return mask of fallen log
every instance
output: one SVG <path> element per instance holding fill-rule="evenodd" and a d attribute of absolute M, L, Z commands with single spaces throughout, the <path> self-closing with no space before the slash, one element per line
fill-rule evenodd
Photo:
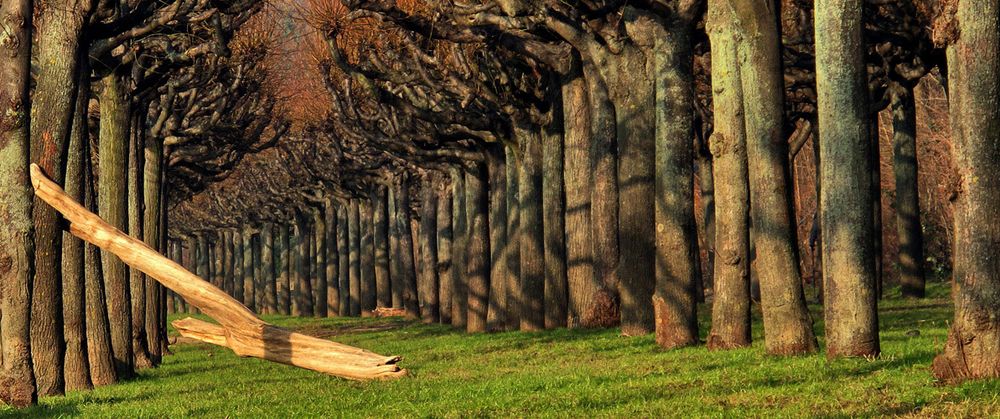
<path fill-rule="evenodd" d="M 141 271 L 183 297 L 188 302 L 220 324 L 216 325 L 191 318 L 176 321 L 172 323 L 183 336 L 229 348 L 239 356 L 255 357 L 355 380 L 394 378 L 405 375 L 406 371 L 397 365 L 401 357 L 380 355 L 358 348 L 289 331 L 264 322 L 245 306 L 215 286 L 191 273 L 177 263 L 163 256 L 140 241 L 119 231 L 66 195 L 62 188 L 50 180 L 37 165 L 32 164 L 30 170 L 32 183 L 36 196 L 57 210 L 70 223 L 69 230 L 73 235 L 117 256 L 126 264 Z"/>

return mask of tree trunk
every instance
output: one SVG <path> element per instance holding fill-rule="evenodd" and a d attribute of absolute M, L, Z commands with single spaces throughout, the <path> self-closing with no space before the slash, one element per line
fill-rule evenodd
<path fill-rule="evenodd" d="M 620 248 L 617 278 L 620 297 L 621 328 L 624 335 L 635 336 L 649 333 L 654 330 L 654 312 L 651 299 L 656 288 L 655 233 L 650 227 L 655 221 L 655 189 L 654 180 L 655 164 L 655 90 L 649 71 L 653 66 L 637 46 L 629 44 L 618 53 L 606 55 L 607 65 L 601 69 L 607 81 L 609 96 L 615 108 L 616 137 L 618 142 L 617 186 L 618 190 L 618 244 Z M 636 9 L 626 6 L 625 12 L 632 16 Z M 631 26 L 632 18 L 625 19 L 627 31 Z"/>
<path fill-rule="evenodd" d="M 260 235 L 261 245 L 262 270 L 264 286 L 262 290 L 264 294 L 263 301 L 264 301 L 263 312 L 270 314 L 277 314 L 277 299 L 276 288 L 275 261 L 276 257 L 275 252 L 274 225 L 268 222 L 263 224 Z"/>
<path fill-rule="evenodd" d="M 388 220 L 387 220 L 389 235 L 389 266 L 390 288 L 393 308 L 402 308 L 402 278 L 401 273 L 402 267 L 400 258 L 401 256 L 399 242 L 399 229 L 396 222 L 397 210 L 396 193 L 393 186 L 387 187 L 388 193 Z"/>
<path fill-rule="evenodd" d="M 465 186 L 468 223 L 467 252 L 466 261 L 468 304 L 468 311 L 466 328 L 467 332 L 486 332 L 486 326 L 489 292 L 489 237 L 487 175 L 483 163 L 476 163 L 467 173 Z"/>
<path fill-rule="evenodd" d="M 583 76 L 579 61 L 575 60 L 571 71 L 564 79 L 562 90 L 563 95 L 565 195 L 566 204 L 565 225 L 568 295 L 568 326 L 573 327 L 590 326 L 582 322 L 585 313 L 592 311 L 600 286 L 594 271 L 591 222 L 591 204 L 590 133 L 590 109 L 586 81 Z"/>
<path fill-rule="evenodd" d="M 708 349 L 730 349 L 751 346 L 751 306 L 749 276 L 749 208 L 746 143 L 740 70 L 737 64 L 737 36 L 732 25 L 732 10 L 724 0 L 711 0 L 708 5 L 707 28 L 711 43 L 713 105 L 714 109 L 714 131 L 709 141 L 712 156 L 716 223 L 714 231 L 716 253 L 713 277 L 714 286 L 711 329 L 707 341 Z"/>
<path fill-rule="evenodd" d="M 64 334 L 66 344 L 64 373 L 65 377 L 65 390 L 70 391 L 92 389 L 87 353 L 85 309 L 86 305 L 84 242 L 67 233 L 63 233 L 62 242 L 62 290 Z M 89 157 L 85 142 L 89 142 L 89 133 L 87 127 L 87 109 L 89 90 L 79 87 L 69 141 L 66 174 L 66 193 L 73 199 L 79 202 L 85 202 L 85 162 Z"/>
<path fill-rule="evenodd" d="M 454 280 L 453 275 L 454 268 L 453 263 L 453 239 L 454 235 L 452 226 L 453 220 L 452 214 L 453 208 L 453 200 L 450 185 L 445 185 L 439 190 L 438 201 L 437 222 L 438 257 L 437 266 L 438 264 L 440 318 L 442 324 L 451 324 L 452 315 L 453 293 Z"/>
<path fill-rule="evenodd" d="M 420 227 L 418 218 L 410 218 L 410 226 L 411 238 L 413 246 L 413 252 L 414 269 L 416 281 L 416 294 L 418 309 L 422 303 L 423 294 L 421 281 L 422 277 L 421 271 L 422 260 L 419 235 Z"/>
<path fill-rule="evenodd" d="M 352 198 L 350 202 L 349 218 L 348 222 L 349 230 L 349 254 L 350 266 L 349 281 L 350 303 L 350 316 L 361 316 L 361 244 L 360 217 L 360 206 L 357 198 Z"/>
<path fill-rule="evenodd" d="M 821 0 L 816 3 L 815 23 L 817 66 L 817 88 L 821 162 L 819 175 L 823 185 L 819 204 L 824 241 L 822 245 L 824 265 L 824 304 L 827 357 L 847 356 L 872 357 L 879 354 L 876 278 L 874 262 L 873 200 L 870 193 L 858 193 L 872 188 L 872 146 L 867 115 L 867 75 L 864 63 L 864 47 L 862 35 L 862 2 L 858 0 Z"/>
<path fill-rule="evenodd" d="M 234 275 L 235 259 L 234 255 L 233 242 L 235 234 L 233 230 L 227 228 L 224 232 L 224 241 L 223 245 L 224 255 L 224 273 L 225 289 L 230 296 L 235 296 L 236 280 Z M 264 311 L 268 310 L 265 306 Z"/>
<path fill-rule="evenodd" d="M 315 284 L 313 288 L 314 306 L 314 315 L 317 317 L 327 317 L 329 307 L 327 303 L 328 292 L 327 263 L 327 228 L 323 209 L 315 211 L 313 215 L 313 236 L 314 250 L 313 265 Z"/>
<path fill-rule="evenodd" d="M 242 227 L 242 245 L 243 249 L 242 260 L 242 280 L 243 296 L 242 300 L 243 304 L 249 308 L 253 307 L 254 297 L 253 270 L 254 272 L 253 261 L 253 246 L 252 241 L 253 233 L 249 226 Z"/>
<path fill-rule="evenodd" d="M 348 316 L 352 315 L 350 297 L 350 252 L 349 247 L 350 239 L 349 228 L 350 208 L 349 203 L 345 202 L 338 210 L 338 240 L 337 244 L 338 252 L 338 263 L 339 283 L 338 283 L 340 298 L 339 304 L 340 308 L 339 312 L 340 316 Z"/>
<path fill-rule="evenodd" d="M 784 355 L 811 353 L 818 348 L 812 328 L 812 321 L 806 306 L 799 270 L 798 256 L 788 191 L 788 171 L 787 144 L 783 133 L 784 89 L 776 12 L 773 8 L 760 7 L 760 2 L 751 0 L 730 0 L 741 39 L 738 48 L 739 65 L 744 101 L 750 195 L 755 251 L 755 265 L 760 285 L 766 350 L 769 354 Z"/>
<path fill-rule="evenodd" d="M 422 188 L 422 211 L 419 230 L 419 236 L 420 254 L 422 259 L 421 268 L 421 283 L 423 287 L 420 291 L 421 299 L 421 317 L 424 323 L 437 323 L 440 319 L 439 315 L 440 311 L 438 290 L 437 253 L 437 204 L 434 180 L 432 174 L 424 177 Z"/>
<path fill-rule="evenodd" d="M 338 221 L 336 208 L 332 200 L 327 200 L 324 206 L 324 216 L 327 221 L 325 230 L 326 242 L 326 249 L 325 253 L 326 257 L 325 267 L 327 286 L 326 297 L 327 317 L 334 317 L 338 316 L 340 312 L 339 275 L 339 258 L 337 240 L 337 235 Z"/>
<path fill-rule="evenodd" d="M 241 302 L 245 300 L 246 294 L 245 290 L 246 286 L 246 275 L 243 270 L 244 255 L 243 242 L 243 228 L 237 228 L 233 230 L 233 285 L 234 289 L 233 296 L 236 300 Z"/>
<path fill-rule="evenodd" d="M 520 326 L 521 282 L 521 263 L 520 259 L 521 239 L 520 221 L 521 215 L 519 200 L 519 171 L 520 161 L 515 150 L 512 146 L 508 146 L 503 149 L 505 154 L 507 221 L 506 230 L 508 243 L 504 257 L 507 263 L 506 273 L 507 277 L 505 286 L 506 292 L 506 316 L 505 321 L 508 330 L 518 330 Z M 456 240 L 456 246 L 460 244 Z M 464 258 L 462 262 L 464 267 Z"/>
<path fill-rule="evenodd" d="M 39 66 L 31 106 L 31 160 L 37 163 L 59 183 L 63 183 L 67 146 L 77 104 L 76 98 L 79 91 L 77 84 L 81 72 L 79 46 L 84 20 L 89 11 L 86 2 L 65 2 L 58 7 L 43 7 L 34 25 L 37 29 L 34 53 L 39 63 L 46 63 Z M 32 280 L 31 331 L 31 348 L 38 396 L 64 394 L 64 354 L 65 348 L 62 299 L 62 234 L 58 215 L 47 206 L 36 202 L 32 210 L 34 229 L 34 276 Z M 16 2 L 12 7 L 18 7 L 22 2 Z"/>
<path fill-rule="evenodd" d="M 664 23 L 652 23 L 647 33 L 655 34 L 653 75 L 655 90 L 655 197 L 655 254 L 656 290 L 653 299 L 656 339 L 661 348 L 675 348 L 699 343 L 696 292 L 699 261 L 694 210 L 693 159 L 693 101 L 694 83 L 691 65 L 693 57 L 690 41 L 691 23 L 676 16 Z M 636 29 L 646 30 L 644 24 Z"/>
<path fill-rule="evenodd" d="M 140 125 L 138 116 L 133 113 L 131 121 L 132 126 L 130 130 L 128 171 L 127 179 L 128 197 L 128 224 L 130 236 L 139 239 L 143 239 L 143 204 L 144 200 L 143 195 L 144 179 L 143 181 L 144 155 L 143 127 Z M 148 351 L 148 345 L 145 327 L 146 319 L 146 279 L 140 271 L 129 269 L 129 282 L 131 307 L 132 333 L 131 341 L 133 348 L 135 369 L 144 369 L 153 367 L 153 363 Z"/>
<path fill-rule="evenodd" d="M 381 185 L 377 185 L 374 189 L 372 196 L 373 208 L 373 228 L 374 264 L 376 288 L 376 307 L 381 308 L 392 307 L 392 292 L 390 282 L 389 258 L 388 203 L 387 189 Z"/>
<path fill-rule="evenodd" d="M 932 369 L 937 379 L 949 382 L 999 376 L 1000 372 L 1000 261 L 996 256 L 1000 251 L 1000 224 L 983 220 L 995 220 L 1000 214 L 1000 179 L 996 176 L 1000 159 L 1000 112 L 994 92 L 1000 91 L 1000 28 L 997 17 L 1000 13 L 1000 0 L 958 1 L 956 18 L 960 35 L 947 49 L 949 95 L 954 161 L 961 182 L 953 202 L 955 227 L 954 248 L 954 294 L 955 314 L 943 352 L 935 358 Z"/>
<path fill-rule="evenodd" d="M 312 264 L 310 258 L 311 230 L 308 221 L 303 214 L 299 214 L 296 229 L 296 238 L 298 263 L 297 267 L 297 283 L 296 288 L 299 306 L 300 316 L 310 317 L 314 314 L 313 300 L 312 296 L 313 292 L 310 274 Z"/>
<path fill-rule="evenodd" d="M 918 177 L 918 164 L 916 146 L 916 117 L 915 104 L 912 87 L 904 86 L 899 83 L 891 83 L 890 88 L 890 103 L 893 120 L 893 170 L 896 188 L 895 201 L 899 253 L 898 258 L 901 290 L 903 297 L 924 298 L 925 284 L 922 228 L 920 216 Z"/>
<path fill-rule="evenodd" d="M 37 396 L 31 356 L 30 334 L 32 262 L 34 255 L 32 216 L 32 197 L 28 182 L 29 146 L 29 120 L 26 113 L 30 108 L 30 65 L 33 6 L 30 0 L 0 2 L 0 47 L 5 57 L 0 63 L 0 115 L 6 115 L 0 122 L 0 186 L 0 219 L 5 227 L 0 229 L 0 323 L 0 345 L 2 364 L 0 372 L 0 400 L 15 407 L 26 407 L 37 402 Z"/>
<path fill-rule="evenodd" d="M 361 298 L 360 302 L 362 315 L 364 317 L 372 317 L 377 306 L 376 284 L 374 256 L 373 217 L 373 208 L 371 203 L 362 200 L 360 208 L 361 248 L 360 246 L 361 254 L 360 260 L 361 264 Z"/>
<path fill-rule="evenodd" d="M 510 252 L 507 248 L 510 244 L 507 239 L 506 168 L 503 152 L 503 145 L 497 144 L 487 148 L 485 153 L 487 157 L 487 170 L 489 178 L 489 217 L 488 221 L 490 233 L 490 278 L 493 279 L 490 284 L 487 319 L 487 331 L 502 331 L 511 326 L 507 324 L 506 314 L 508 310 L 507 271 L 506 255 Z"/>
<path fill-rule="evenodd" d="M 279 313 L 283 315 L 291 315 L 291 296 L 290 292 L 291 276 L 291 253 L 289 227 L 287 223 L 280 223 L 277 229 L 278 234 L 276 247 L 278 254 L 278 263 L 276 284 L 277 306 Z"/>
<path fill-rule="evenodd" d="M 452 258 L 454 265 L 452 271 L 453 297 L 452 312 L 452 325 L 457 328 L 466 329 L 468 321 L 468 285 L 466 271 L 466 261 L 468 242 L 468 224 L 465 187 L 465 177 L 463 169 L 459 168 L 452 171 L 453 199 L 454 233 L 455 237 Z"/>
<path fill-rule="evenodd" d="M 617 179 L 618 167 L 615 110 L 608 96 L 608 90 L 595 65 L 590 60 L 584 60 L 583 70 L 589 96 L 591 115 L 590 171 L 592 176 L 591 203 L 592 252 L 595 274 L 600 282 L 600 288 L 595 299 L 584 313 L 580 323 L 587 327 L 610 327 L 620 323 L 621 319 L 618 290 L 619 282 L 617 274 L 619 255 L 618 227 L 619 223 L 618 209 L 619 193 Z"/>
<path fill-rule="evenodd" d="M 165 195 L 163 173 L 163 142 L 156 138 L 146 138 L 144 142 L 145 166 L 143 170 L 144 174 L 143 193 L 144 204 L 143 221 L 143 232 L 144 242 L 151 247 L 165 252 L 170 250 L 159 246 L 164 238 L 164 233 L 161 229 L 162 199 Z M 162 286 L 149 278 L 145 278 L 147 297 L 146 322 L 145 326 L 148 346 L 148 350 L 154 363 L 158 365 L 161 361 L 164 344 L 162 330 L 165 326 L 165 312 L 160 313 L 159 301 L 165 297 Z"/>
<path fill-rule="evenodd" d="M 399 227 L 400 239 L 402 281 L 403 291 L 403 306 L 408 317 L 416 319 L 419 315 L 419 306 L 417 290 L 415 264 L 410 211 L 409 180 L 405 174 L 397 178 L 397 191 L 398 195 L 397 210 L 397 223 Z"/>
<path fill-rule="evenodd" d="M 520 218 L 520 289 L 518 304 L 520 330 L 529 331 L 543 330 L 544 326 L 544 289 L 545 283 L 543 215 L 542 204 L 542 141 L 538 132 L 532 127 L 523 126 L 518 128 L 517 138 L 520 151 L 518 195 Z"/>
<path fill-rule="evenodd" d="M 103 85 L 99 96 L 101 116 L 100 121 L 98 205 L 100 216 L 113 226 L 121 230 L 127 230 L 127 177 L 130 116 L 130 101 L 127 96 L 125 83 L 122 75 L 113 73 L 103 78 Z M 105 279 L 112 344 L 118 379 L 131 378 L 134 373 L 134 361 L 130 299 L 127 267 L 114 255 L 103 252 L 102 257 Z"/>
<path fill-rule="evenodd" d="M 552 121 L 543 128 L 541 149 L 542 157 L 542 185 L 541 200 L 542 204 L 544 252 L 544 326 L 548 329 L 566 327 L 568 316 L 568 294 L 565 226 L 564 164 L 564 132 L 561 90 L 553 86 L 549 94 L 553 106 L 550 110 Z M 558 86 L 558 77 L 551 77 L 551 84 Z"/>

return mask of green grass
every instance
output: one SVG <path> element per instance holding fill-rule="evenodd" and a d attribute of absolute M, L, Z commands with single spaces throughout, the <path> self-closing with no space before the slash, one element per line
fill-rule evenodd
<path fill-rule="evenodd" d="M 124 417 L 203 416 L 216 417 L 285 416 L 575 416 L 765 416 L 769 417 L 913 415 L 984 416 L 1000 411 L 1000 381 L 978 381 L 954 387 L 936 385 L 928 366 L 943 344 L 951 311 L 946 286 L 934 285 L 927 300 L 906 301 L 891 297 L 881 304 L 882 356 L 877 359 L 827 360 L 823 355 L 789 358 L 769 357 L 763 353 L 759 318 L 755 323 L 753 348 L 715 353 L 699 347 L 662 352 L 650 337 L 624 338 L 614 330 L 563 330 L 540 333 L 510 333 L 467 335 L 445 327 L 406 323 L 396 319 L 303 319 L 270 316 L 269 321 L 310 332 L 336 332 L 336 340 L 387 354 L 400 354 L 411 374 L 407 378 L 385 382 L 353 382 L 255 359 L 241 359 L 220 348 L 197 344 L 178 344 L 160 368 L 143 372 L 138 379 L 98 390 L 43 399 L 38 407 L 18 413 L 0 406 L 0 414 Z M 709 329 L 707 312 L 702 313 L 702 331 Z M 814 319 L 821 320 L 819 308 L 814 306 Z M 823 324 L 816 322 L 819 336 Z"/>

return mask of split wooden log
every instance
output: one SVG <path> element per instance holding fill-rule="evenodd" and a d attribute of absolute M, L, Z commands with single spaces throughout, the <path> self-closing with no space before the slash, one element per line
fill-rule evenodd
<path fill-rule="evenodd" d="M 178 294 L 221 325 L 216 325 L 190 318 L 176 321 L 172 323 L 182 335 L 205 342 L 227 347 L 240 356 L 255 357 L 355 380 L 394 378 L 407 374 L 397 364 L 399 356 L 383 356 L 358 348 L 289 331 L 264 322 L 245 306 L 215 286 L 193 274 L 175 262 L 163 256 L 140 241 L 119 231 L 66 195 L 62 188 L 50 180 L 37 165 L 32 164 L 30 170 L 32 184 L 36 195 L 63 215 L 70 223 L 70 233 L 117 256 L 128 265 L 141 271 Z"/>

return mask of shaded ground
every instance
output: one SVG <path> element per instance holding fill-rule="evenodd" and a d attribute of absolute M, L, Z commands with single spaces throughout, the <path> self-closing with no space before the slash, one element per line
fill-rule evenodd
<path fill-rule="evenodd" d="M 823 355 L 779 359 L 763 355 L 760 322 L 755 324 L 753 349 L 711 353 L 702 347 L 661 352 L 650 337 L 623 338 L 614 329 L 468 335 L 443 326 L 428 326 L 395 319 L 302 319 L 271 317 L 271 321 L 383 353 L 403 355 L 411 376 L 398 381 L 358 383 L 254 359 L 241 359 L 222 349 L 199 344 L 177 344 L 160 369 L 144 371 L 139 380 L 61 398 L 44 398 L 40 407 L 20 413 L 27 415 L 148 416 L 375 416 L 641 416 L 862 416 L 891 415 L 979 417 L 1000 414 L 1000 381 L 975 382 L 956 387 L 936 386 L 929 371 L 930 361 L 943 343 L 951 315 L 946 286 L 935 286 L 928 301 L 906 301 L 890 298 L 881 305 L 883 356 L 878 359 L 827 361 Z M 708 331 L 707 313 L 703 313 L 702 335 Z M 0 406 L 0 415 L 15 413 Z M 820 320 L 819 307 L 814 307 L 814 318 Z"/>

